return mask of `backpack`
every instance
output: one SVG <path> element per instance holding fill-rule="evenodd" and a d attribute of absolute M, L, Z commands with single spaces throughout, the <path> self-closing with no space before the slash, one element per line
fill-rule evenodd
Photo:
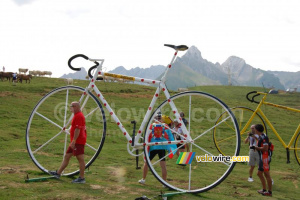
<path fill-rule="evenodd" d="M 164 138 L 165 132 L 165 127 L 159 124 L 155 124 L 155 122 L 152 127 L 152 137 L 157 139 L 161 139 Z M 156 129 L 156 128 L 160 129 L 159 133 L 155 133 L 154 129 Z"/>
<path fill-rule="evenodd" d="M 272 156 L 273 155 L 274 147 L 274 143 L 273 145 L 270 141 L 269 144 L 269 151 L 268 149 L 269 153 L 269 156 Z"/>

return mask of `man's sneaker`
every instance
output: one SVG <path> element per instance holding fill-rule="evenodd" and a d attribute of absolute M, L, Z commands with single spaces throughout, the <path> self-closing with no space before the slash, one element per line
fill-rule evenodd
<path fill-rule="evenodd" d="M 272 186 L 274 184 L 274 180 L 272 178 Z"/>
<path fill-rule="evenodd" d="M 257 190 L 257 191 L 259 194 L 263 194 L 268 191 L 261 189 L 263 190 Z"/>
<path fill-rule="evenodd" d="M 261 195 L 266 196 L 273 196 L 271 195 L 273 194 L 268 191 L 265 192 Z"/>
<path fill-rule="evenodd" d="M 48 173 L 58 179 L 59 179 L 61 175 L 56 172 L 58 171 L 48 171 Z"/>
<path fill-rule="evenodd" d="M 78 178 L 73 180 L 72 183 L 85 183 L 85 178 L 78 177 Z"/>
<path fill-rule="evenodd" d="M 249 177 L 248 180 L 248 182 L 253 182 L 254 181 L 253 178 Z"/>
<path fill-rule="evenodd" d="M 142 179 L 138 181 L 140 184 L 145 184 L 145 179 Z"/>

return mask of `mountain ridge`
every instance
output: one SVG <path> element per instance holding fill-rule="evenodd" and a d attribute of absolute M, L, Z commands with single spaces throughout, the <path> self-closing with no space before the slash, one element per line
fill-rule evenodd
<path fill-rule="evenodd" d="M 296 72 L 270 71 L 271 70 L 266 71 L 258 68 L 255 68 L 249 64 L 242 58 L 233 55 L 227 58 L 227 60 L 221 64 L 219 62 L 213 63 L 203 58 L 200 50 L 196 46 L 191 46 L 182 56 L 177 58 L 173 64 L 171 69 L 167 75 L 167 79 L 166 84 L 169 89 L 176 90 L 183 87 L 190 87 L 202 85 L 229 85 L 252 86 L 265 86 L 263 87 L 285 90 L 289 88 L 297 88 L 300 92 L 300 71 Z M 122 65 L 108 72 L 125 75 L 151 79 L 160 79 L 166 67 L 162 65 L 153 65 L 148 68 L 143 68 L 137 67 L 127 70 Z M 77 75 L 73 77 L 71 73 L 62 75 L 62 78 L 71 78 L 80 77 L 80 79 L 85 79 L 86 71 L 82 70 L 81 74 L 78 72 L 72 73 Z M 82 75 L 85 71 L 85 76 Z"/>

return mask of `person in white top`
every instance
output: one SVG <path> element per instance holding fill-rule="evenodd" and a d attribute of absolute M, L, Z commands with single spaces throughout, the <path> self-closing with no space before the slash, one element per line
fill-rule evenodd
<path fill-rule="evenodd" d="M 258 151 L 253 148 L 255 146 L 257 146 L 257 141 L 259 136 L 255 133 L 255 125 L 253 125 L 251 126 L 251 130 L 248 134 L 248 136 L 245 140 L 245 144 L 249 143 L 249 161 L 248 165 L 250 166 L 249 172 L 249 176 L 248 180 L 249 182 L 253 182 L 254 181 L 252 177 L 254 168 L 255 168 L 255 163 L 258 167 L 259 161 L 259 156 Z"/>
<path fill-rule="evenodd" d="M 183 133 L 183 131 L 182 131 L 180 123 L 175 119 L 174 122 L 174 126 L 173 131 L 175 131 L 176 133 L 173 132 L 173 136 L 175 139 L 176 140 L 184 140 Z M 179 148 L 176 153 L 179 157 L 180 152 L 184 152 L 185 150 L 185 145 L 179 144 L 177 144 L 177 148 Z"/>

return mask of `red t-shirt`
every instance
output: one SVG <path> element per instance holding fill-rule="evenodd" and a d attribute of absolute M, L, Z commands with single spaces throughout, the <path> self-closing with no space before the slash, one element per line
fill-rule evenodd
<path fill-rule="evenodd" d="M 86 129 L 85 118 L 82 112 L 79 112 L 73 115 L 75 116 L 73 117 L 70 132 L 70 136 L 71 142 L 73 141 L 75 130 L 76 128 L 80 129 L 80 133 L 76 141 L 75 140 L 75 144 L 85 144 L 86 142 L 86 136 L 87 138 Z"/>

